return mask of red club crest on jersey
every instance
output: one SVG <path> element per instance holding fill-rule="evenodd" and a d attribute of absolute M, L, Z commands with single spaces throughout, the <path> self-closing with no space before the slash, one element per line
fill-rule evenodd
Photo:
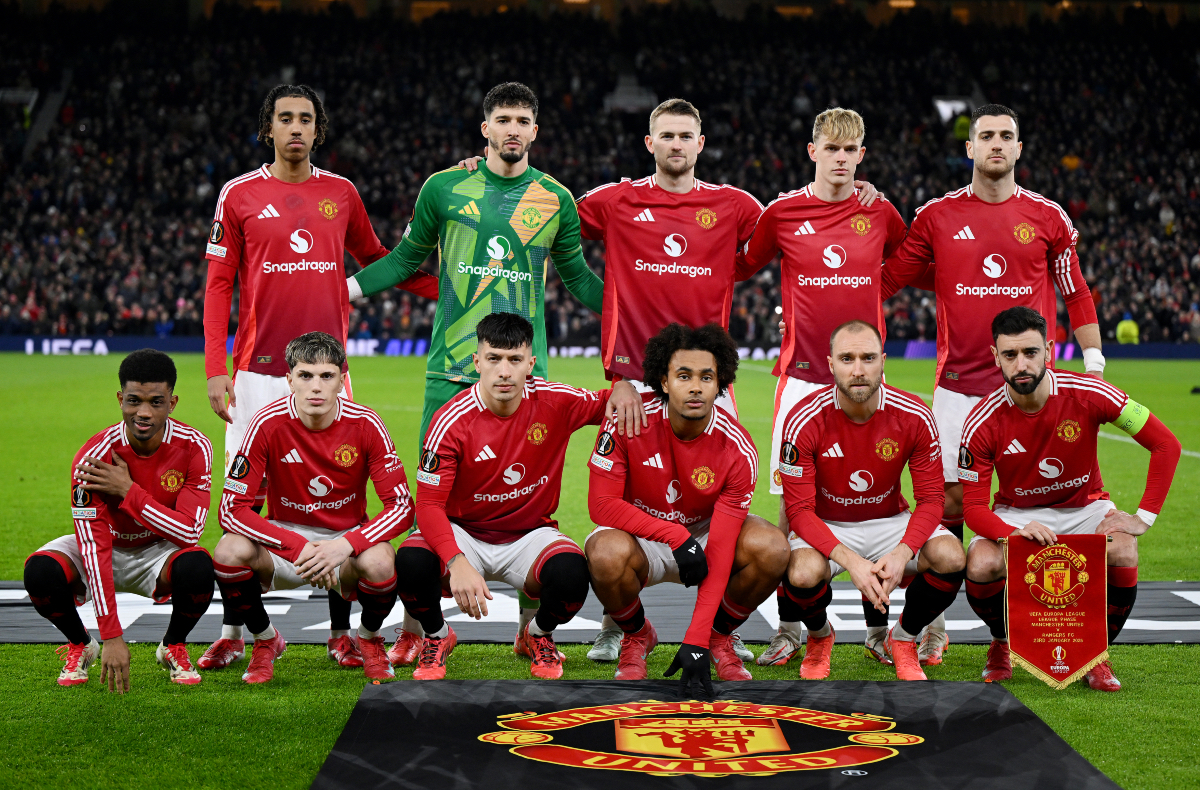
<path fill-rule="evenodd" d="M 336 449 L 333 456 L 336 463 L 343 467 L 350 467 L 355 463 L 358 457 L 358 449 L 349 444 L 343 444 Z"/>
<path fill-rule="evenodd" d="M 699 490 L 703 491 L 711 487 L 716 482 L 716 476 L 712 469 L 706 466 L 702 466 L 697 468 L 692 472 L 691 479 L 692 484 Z"/>
<path fill-rule="evenodd" d="M 180 472 L 174 469 L 170 469 L 161 475 L 160 482 L 161 486 L 167 491 L 173 493 L 178 491 L 182 486 L 184 479 L 184 475 Z"/>
<path fill-rule="evenodd" d="M 1016 239 L 1023 244 L 1028 244 L 1035 240 L 1036 236 L 1036 230 L 1030 223 L 1022 222 L 1015 226 L 1013 232 Z"/>
<path fill-rule="evenodd" d="M 548 434 L 547 426 L 542 423 L 535 423 L 527 430 L 527 440 L 536 445 L 542 444 L 545 440 Z"/>
<path fill-rule="evenodd" d="M 885 461 L 891 461 L 898 457 L 900 446 L 896 440 L 890 438 L 886 438 L 879 441 L 876 445 L 875 450 L 878 457 Z"/>
<path fill-rule="evenodd" d="M 710 229 L 717 224 L 718 217 L 715 211 L 707 208 L 702 208 L 696 212 L 695 218 L 698 224 L 705 230 Z"/>
<path fill-rule="evenodd" d="M 1066 442 L 1072 443 L 1078 440 L 1082 434 L 1080 424 L 1074 420 L 1066 419 L 1059 424 L 1056 429 L 1057 437 Z"/>
<path fill-rule="evenodd" d="M 337 203 L 327 198 L 318 202 L 317 207 L 321 215 L 328 220 L 334 219 L 337 215 L 338 211 Z"/>
<path fill-rule="evenodd" d="M 869 219 L 865 215 L 860 213 L 853 216 L 850 221 L 851 226 L 857 235 L 864 236 L 870 232 L 871 228 L 871 224 Z"/>

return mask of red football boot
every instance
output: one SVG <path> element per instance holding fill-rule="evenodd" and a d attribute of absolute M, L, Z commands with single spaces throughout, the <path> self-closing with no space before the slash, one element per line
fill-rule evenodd
<path fill-rule="evenodd" d="M 911 681 L 928 680 L 920 665 L 916 642 L 912 641 L 896 640 L 892 634 L 892 630 L 889 630 L 887 640 L 887 651 L 893 662 L 898 680 Z"/>
<path fill-rule="evenodd" d="M 617 670 L 614 677 L 617 680 L 643 680 L 647 678 L 646 660 L 658 643 L 657 633 L 648 619 L 643 627 L 635 633 L 627 633 L 623 636 Z"/>
<path fill-rule="evenodd" d="M 236 639 L 220 638 L 208 648 L 196 663 L 197 669 L 208 670 L 222 669 L 244 658 L 245 648 L 244 640 Z"/>
<path fill-rule="evenodd" d="M 1114 675 L 1109 661 L 1104 661 L 1086 673 L 1085 680 L 1089 687 L 1094 690 L 1106 692 L 1118 692 L 1121 688 L 1121 683 Z"/>
<path fill-rule="evenodd" d="M 99 643 L 89 635 L 89 642 L 85 644 L 67 643 L 56 648 L 56 652 L 64 664 L 57 681 L 59 685 L 64 686 L 83 685 L 88 681 L 88 670 L 100 655 L 101 647 Z"/>
<path fill-rule="evenodd" d="M 530 672 L 533 677 L 544 679 L 557 679 L 563 676 L 563 655 L 557 648 L 553 639 L 552 635 L 531 635 L 527 624 L 521 635 L 521 643 L 522 651 L 518 654 L 531 656 Z"/>
<path fill-rule="evenodd" d="M 801 664 L 799 674 L 800 678 L 814 680 L 827 678 L 831 671 L 830 661 L 832 648 L 835 642 L 836 635 L 831 624 L 830 626 L 830 634 L 824 637 L 814 636 L 810 630 L 807 634 L 806 651 Z"/>
<path fill-rule="evenodd" d="M 254 684 L 269 682 L 273 677 L 274 661 L 285 651 L 287 644 L 278 629 L 273 639 L 256 639 L 253 644 L 250 662 L 242 678 L 245 682 Z"/>
<path fill-rule="evenodd" d="M 716 667 L 717 679 L 725 681 L 744 681 L 753 679 L 751 673 L 746 669 L 742 660 L 734 651 L 734 635 L 724 635 L 712 630 L 710 637 L 710 655 Z"/>
<path fill-rule="evenodd" d="M 327 639 L 327 656 L 341 666 L 348 668 L 356 668 L 364 666 L 364 657 L 353 638 L 349 634 Z"/>
<path fill-rule="evenodd" d="M 387 655 L 392 666 L 410 666 L 416 661 L 422 642 L 422 636 L 402 629 L 395 629 L 398 637 Z"/>
<path fill-rule="evenodd" d="M 994 682 L 1012 679 L 1012 669 L 1009 645 L 1007 640 L 993 640 L 988 648 L 986 664 L 982 676 L 985 682 Z"/>
<path fill-rule="evenodd" d="M 443 638 L 432 637 L 428 635 L 424 637 L 417 667 L 413 673 L 413 679 L 418 680 L 432 680 L 444 678 L 446 673 L 446 661 L 457 643 L 457 638 L 453 629 L 449 627 L 447 636 Z"/>
<path fill-rule="evenodd" d="M 395 678 L 394 672 L 387 655 L 386 647 L 382 634 L 370 639 L 366 639 L 356 634 L 352 640 L 361 658 L 365 676 L 370 679 L 379 680 Z"/>

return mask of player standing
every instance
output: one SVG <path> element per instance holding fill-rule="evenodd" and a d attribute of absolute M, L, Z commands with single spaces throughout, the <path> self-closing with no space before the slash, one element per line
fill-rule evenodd
<path fill-rule="evenodd" d="M 682 692 L 698 681 L 711 696 L 710 661 L 715 659 L 720 680 L 752 679 L 732 647 L 732 632 L 776 589 L 789 561 L 787 543 L 779 528 L 748 512 L 757 475 L 758 456 L 748 432 L 714 402 L 736 379 L 738 346 L 723 328 L 713 323 L 695 330 L 673 323 L 654 336 L 646 346 L 642 378 L 654 391 L 647 409 L 650 424 L 638 435 L 616 433 L 610 421 L 602 429 L 590 460 L 589 513 L 597 526 L 585 543 L 595 594 L 624 633 L 616 679 L 646 679 L 646 658 L 659 641 L 639 598 L 642 588 L 668 581 L 699 586 L 695 608 L 683 643 L 666 674 L 671 675 L 682 668 Z"/>
<path fill-rule="evenodd" d="M 502 580 L 541 604 L 534 619 L 523 625 L 514 650 L 531 659 L 531 675 L 540 678 L 561 678 L 563 658 L 553 641 L 553 629 L 573 618 L 587 597 L 588 565 L 577 545 L 560 531 L 552 516 L 558 507 L 564 458 L 571 435 L 582 426 L 602 423 L 611 391 L 592 392 L 530 376 L 535 366 L 533 326 L 520 315 L 503 312 L 486 316 L 476 324 L 477 349 L 471 363 L 480 381 L 438 410 L 427 435 L 418 476 L 418 531 L 409 537 L 395 554 L 401 599 L 411 616 L 419 620 L 426 634 L 413 677 L 419 680 L 444 678 L 446 661 L 458 640 L 441 613 L 442 590 L 450 591 L 462 611 L 476 618 L 487 615 L 488 580 Z"/>
<path fill-rule="evenodd" d="M 943 496 L 938 435 L 932 414 L 919 398 L 882 383 L 886 358 L 879 333 L 873 321 L 851 320 L 831 332 L 827 365 L 836 383 L 817 390 L 791 408 L 786 417 L 779 467 L 792 534 L 792 552 L 781 609 L 781 631 L 795 633 L 802 621 L 808 628 L 807 648 L 799 671 L 802 679 L 828 678 L 835 634 L 825 612 L 832 599 L 830 580 L 844 569 L 865 598 L 882 613 L 894 588 L 907 576 L 915 577 L 908 587 L 904 611 L 890 633 L 885 627 L 868 627 L 868 644 L 885 643 L 879 652 L 894 666 L 900 680 L 925 680 L 914 642 L 923 628 L 953 602 L 962 583 L 966 560 L 961 541 L 939 524 Z M 918 503 L 911 514 L 901 491 L 901 473 L 907 463 Z"/>
<path fill-rule="evenodd" d="M 145 348 L 127 356 L 119 367 L 121 422 L 96 434 L 76 453 L 72 467 L 71 508 L 76 534 L 55 539 L 27 558 L 23 581 L 36 611 L 49 620 L 68 639 L 58 685 L 78 685 L 88 682 L 88 670 L 102 650 L 81 621 L 76 605 L 92 599 L 103 645 L 101 680 L 120 693 L 129 690 L 129 651 L 123 639 L 115 593 L 132 592 L 161 602 L 170 599 L 172 606 L 168 628 L 156 652 L 156 660 L 169 671 L 172 683 L 199 684 L 202 677 L 191 667 L 185 639 L 208 607 L 213 593 L 214 565 L 207 551 L 197 545 L 204 528 L 210 501 L 212 448 L 204 434 L 170 417 L 179 399 L 174 393 L 177 371 L 169 355 Z"/>
<path fill-rule="evenodd" d="M 1017 534 L 1049 546 L 1059 534 L 1108 534 L 1108 637 L 1111 645 L 1126 621 L 1137 595 L 1137 538 L 1152 526 L 1165 500 L 1182 450 L 1179 441 L 1159 419 L 1116 387 L 1090 376 L 1047 369 L 1051 354 L 1046 321 L 1036 310 L 1017 306 L 1000 312 L 992 321 L 992 351 L 1005 383 L 973 408 L 965 421 L 957 471 L 964 484 L 964 514 L 973 533 L 967 557 L 967 592 L 970 605 L 990 629 L 993 636 L 982 677 L 990 682 L 1012 678 L 1004 615 L 1005 565 L 1003 551 L 996 540 Z M 1136 514 L 1120 512 L 1104 490 L 1097 459 L 1097 433 L 1102 423 L 1113 423 L 1151 452 L 1146 487 Z M 1087 673 L 1086 681 L 1093 690 L 1117 691 L 1121 688 L 1107 660 Z M 993 510 L 988 508 L 993 470 L 1000 481 Z"/>
<path fill-rule="evenodd" d="M 783 493 L 778 467 L 785 419 L 795 405 L 809 394 L 835 383 L 828 364 L 828 337 L 839 324 L 854 319 L 868 322 L 882 334 L 884 327 L 881 304 L 882 262 L 900 247 L 907 230 L 894 205 L 883 199 L 864 205 L 856 200 L 855 171 L 864 158 L 865 122 L 857 112 L 838 107 L 817 115 L 807 153 L 815 164 L 815 181 L 802 189 L 780 195 L 764 211 L 742 256 L 740 276 L 749 277 L 781 253 L 782 319 L 787 327 L 774 372 L 779 379 L 776 389 L 772 439 L 770 492 L 778 495 Z M 784 664 L 801 645 L 800 623 L 794 623 L 795 633 L 784 628 L 787 618 L 781 618 L 781 629 L 757 661 L 760 665 Z M 868 629 L 882 635 L 888 620 L 872 606 L 863 605 L 868 617 Z M 786 532 L 788 523 L 785 502 L 780 499 L 780 523 Z M 873 646 L 868 639 L 868 649 L 879 649 L 882 637 Z M 780 607 L 786 607 L 782 588 L 779 592 Z"/>
<path fill-rule="evenodd" d="M 273 664 L 287 644 L 271 623 L 261 599 L 263 590 L 291 589 L 310 584 L 337 592 L 346 600 L 358 598 L 363 608 L 361 622 L 353 640 L 362 657 L 365 676 L 376 679 L 394 676 L 379 629 L 396 601 L 391 540 L 412 526 L 413 510 L 404 469 L 382 419 L 371 410 L 338 396 L 344 385 L 345 351 L 339 341 L 324 332 L 308 332 L 286 344 L 287 380 L 293 394 L 269 405 L 254 416 L 226 477 L 218 516 L 225 532 L 213 553 L 220 593 L 255 636 L 251 659 L 243 679 L 249 683 L 265 683 L 273 677 Z M 366 516 L 366 482 L 369 477 L 384 507 L 373 519 Z M 271 520 L 259 516 L 253 506 L 267 477 Z"/>
<path fill-rule="evenodd" d="M 1088 372 L 1101 376 L 1104 366 L 1097 315 L 1091 292 L 1081 273 L 1075 245 L 1078 234 L 1061 206 L 1016 184 L 1014 170 L 1022 150 L 1017 113 L 999 104 L 986 104 L 973 111 L 965 151 L 974 162 L 972 184 L 931 201 L 918 209 L 905 243 L 884 268 L 884 299 L 907 284 L 930 278 L 937 298 L 937 363 L 933 407 L 941 440 L 946 499 L 942 524 L 956 534 L 962 535 L 962 487 L 956 472 L 956 457 L 966 416 L 980 399 L 1003 384 L 992 357 L 985 350 L 990 344 L 988 317 L 1012 306 L 1027 306 L 1044 315 L 1052 338 L 1057 314 L 1055 286 L 1061 291 Z M 922 642 L 922 662 L 940 663 L 942 651 L 948 643 L 942 619 L 937 620 Z"/>
<path fill-rule="evenodd" d="M 289 394 L 283 350 L 289 339 L 304 331 L 323 331 L 346 343 L 350 306 L 342 284 L 346 251 L 364 266 L 388 253 L 374 233 L 358 192 L 350 181 L 311 164 L 311 151 L 325 140 L 329 125 L 320 97 L 310 86 L 278 85 L 267 94 L 260 111 L 258 141 L 274 145 L 275 162 L 229 181 L 221 191 L 207 245 L 208 273 L 205 302 L 205 345 L 209 403 L 215 413 L 227 422 L 224 463 L 226 472 L 253 416 L 266 405 Z M 348 634 L 350 605 L 332 592 L 328 598 L 333 630 L 328 645 L 329 655 L 344 666 L 363 666 Z M 201 669 L 221 668 L 243 657 L 242 624 L 226 609 L 222 636 L 198 662 Z M 234 377 L 231 381 L 226 368 L 226 341 L 235 276 L 240 290 L 239 322 L 233 350 Z M 420 273 L 401 285 L 429 298 L 437 298 L 436 279 Z M 348 375 L 344 397 L 351 396 Z"/>

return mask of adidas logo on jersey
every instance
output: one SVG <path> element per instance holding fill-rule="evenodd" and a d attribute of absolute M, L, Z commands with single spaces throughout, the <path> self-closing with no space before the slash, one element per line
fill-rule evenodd
<path fill-rule="evenodd" d="M 656 221 L 649 209 L 647 208 L 637 215 L 634 219 L 634 221 L 654 222 Z"/>
<path fill-rule="evenodd" d="M 480 212 L 474 200 L 472 200 L 457 212 L 461 215 L 478 217 L 480 216 Z"/>
<path fill-rule="evenodd" d="M 839 458 L 844 457 L 844 454 L 839 444 L 835 442 L 835 444 L 822 453 L 822 457 Z"/>
<path fill-rule="evenodd" d="M 1017 439 L 1013 439 L 1009 444 L 1003 454 L 1007 455 L 1010 454 L 1017 454 L 1026 452 L 1026 447 L 1025 449 Z"/>
<path fill-rule="evenodd" d="M 287 463 L 303 463 L 300 455 L 297 449 L 294 448 L 282 458 L 282 462 Z"/>
<path fill-rule="evenodd" d="M 799 228 L 794 235 L 810 235 L 815 234 L 815 230 L 809 221 L 807 219 Z"/>
<path fill-rule="evenodd" d="M 958 233 L 954 235 L 953 239 L 958 240 L 974 240 L 975 238 L 969 226 L 964 226 Z"/>
<path fill-rule="evenodd" d="M 281 216 L 271 204 L 267 204 L 263 211 L 258 214 L 257 218 L 263 219 L 268 218 L 277 218 Z"/>
<path fill-rule="evenodd" d="M 654 456 L 647 459 L 642 462 L 642 465 L 650 466 L 650 467 L 662 469 L 663 465 L 661 459 L 660 454 L 656 453 Z"/>
<path fill-rule="evenodd" d="M 485 444 L 484 448 L 481 451 L 474 459 L 477 462 L 489 460 L 496 458 L 495 454 L 489 446 Z"/>

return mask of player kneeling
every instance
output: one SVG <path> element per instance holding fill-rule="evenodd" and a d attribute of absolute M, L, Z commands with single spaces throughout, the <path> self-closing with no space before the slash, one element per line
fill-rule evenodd
<path fill-rule="evenodd" d="M 172 682 L 190 685 L 201 681 L 187 654 L 185 639 L 207 609 L 213 595 L 213 559 L 198 545 L 210 502 L 212 447 L 202 433 L 169 417 L 177 403 L 175 366 L 169 355 L 147 348 L 127 355 L 119 367 L 121 422 L 90 438 L 75 456 L 72 473 L 71 505 L 76 534 L 55 539 L 27 558 L 23 581 L 36 611 L 58 628 L 68 640 L 58 684 L 68 686 L 87 683 L 89 668 L 101 653 L 100 645 L 88 633 L 75 606 L 92 599 L 103 645 L 101 680 L 120 693 L 129 689 L 130 652 L 124 641 L 115 598 L 117 592 L 136 593 L 160 602 L 171 599 L 172 611 L 167 630 L 155 656 L 168 671 Z"/>
<path fill-rule="evenodd" d="M 472 358 L 480 382 L 457 395 L 435 413 L 426 436 L 418 477 L 418 531 L 399 548 L 395 559 L 402 603 L 426 631 L 413 679 L 442 679 L 457 637 L 442 616 L 442 592 L 452 595 L 461 611 L 477 619 L 487 615 L 488 580 L 503 581 L 541 603 L 536 615 L 519 633 L 514 651 L 531 659 L 530 673 L 537 678 L 561 678 L 563 657 L 553 641 L 553 629 L 571 620 L 582 606 L 588 591 L 588 567 L 577 544 L 560 532 L 552 516 L 559 504 L 564 457 L 572 433 L 582 426 L 602 423 L 612 390 L 588 391 L 530 376 L 536 360 L 532 352 L 534 335 L 531 323 L 517 314 L 494 313 L 480 320 L 476 328 L 478 347 Z"/>
<path fill-rule="evenodd" d="M 273 677 L 274 661 L 287 646 L 270 621 L 261 598 L 264 590 L 292 589 L 308 584 L 335 591 L 348 600 L 358 599 L 362 606 L 360 626 L 353 639 L 362 654 L 364 675 L 375 680 L 394 676 L 379 629 L 395 603 L 396 587 L 391 540 L 412 526 L 413 508 L 402 464 L 381 418 L 368 408 L 338 397 L 344 383 L 345 350 L 335 338 L 323 332 L 309 332 L 294 339 L 285 347 L 290 395 L 265 407 L 253 417 L 227 475 L 218 515 L 225 533 L 214 551 L 219 588 L 254 636 L 251 660 L 243 678 L 247 683 L 265 683 Z M 217 666 L 226 666 L 241 655 L 219 641 L 206 654 Z M 368 477 L 385 508 L 373 519 L 367 519 L 365 497 Z M 268 479 L 267 494 L 272 520 L 254 511 L 255 498 Z"/>
<path fill-rule="evenodd" d="M 654 392 L 646 396 L 649 425 L 639 436 L 620 435 L 609 422 L 603 427 L 590 460 L 589 511 L 597 526 L 585 543 L 594 590 L 606 611 L 624 632 L 616 679 L 635 680 L 647 677 L 646 659 L 659 640 L 638 596 L 644 587 L 668 581 L 700 587 L 687 634 L 666 675 L 671 676 L 682 667 L 684 691 L 696 680 L 711 695 L 710 660 L 716 660 L 718 679 L 747 680 L 752 677 L 733 650 L 732 633 L 776 588 L 787 566 L 787 542 L 779 528 L 748 512 L 756 480 L 759 459 L 748 432 L 714 403 L 736 379 L 738 348 L 725 330 L 713 323 L 696 330 L 673 323 L 647 342 L 642 379 Z"/>
<path fill-rule="evenodd" d="M 1093 376 L 1048 369 L 1049 349 L 1046 319 L 1030 308 L 1014 307 L 1001 312 L 992 320 L 993 352 L 1006 383 L 973 407 L 964 425 L 957 472 L 964 485 L 964 517 L 975 534 L 968 548 L 967 595 L 972 608 L 989 627 L 993 637 L 982 677 L 990 682 L 1012 678 L 1004 612 L 1005 563 L 998 539 L 1017 534 L 1049 546 L 1061 534 L 1106 534 L 1112 538 L 1107 550 L 1108 639 L 1111 645 L 1127 619 L 1137 594 L 1137 537 L 1150 529 L 1163 505 L 1182 449 L 1180 443 L 1161 421 L 1119 389 Z M 1146 487 L 1135 516 L 1119 511 L 1102 487 L 1096 449 L 1099 425 L 1110 421 L 1151 452 Z M 1121 687 L 1106 660 L 1087 673 L 1086 682 L 1093 690 L 1118 691 Z M 988 507 L 993 469 L 999 480 L 993 512 Z"/>
<path fill-rule="evenodd" d="M 781 632 L 798 642 L 801 622 L 808 628 L 807 649 L 799 670 L 801 679 L 825 679 L 830 673 L 830 659 L 835 633 L 825 614 L 832 597 L 830 579 L 845 569 L 855 585 L 880 612 L 886 612 L 890 594 L 904 577 L 911 577 L 900 622 L 885 635 L 885 628 L 868 628 L 867 649 L 883 662 L 893 664 L 900 680 L 925 680 L 914 641 L 921 630 L 952 603 L 964 579 L 965 556 L 960 541 L 939 524 L 944 500 L 939 440 L 932 413 L 917 397 L 882 383 L 885 358 L 878 330 L 866 321 L 849 321 L 831 333 L 829 364 L 836 384 L 816 390 L 791 409 L 786 419 L 779 461 L 786 511 L 793 534 L 791 558 L 781 601 Z M 918 505 L 911 514 L 901 492 L 901 471 L 908 464 Z"/>

